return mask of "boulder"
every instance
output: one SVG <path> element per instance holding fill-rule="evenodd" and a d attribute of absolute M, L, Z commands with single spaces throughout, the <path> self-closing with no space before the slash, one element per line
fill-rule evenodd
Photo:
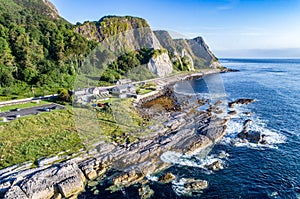
<path fill-rule="evenodd" d="M 236 115 L 237 113 L 237 111 L 233 110 L 234 111 L 229 111 L 228 114 L 231 115 Z"/>
<path fill-rule="evenodd" d="M 138 190 L 140 198 L 143 199 L 149 199 L 154 195 L 154 191 L 148 186 L 150 185 L 147 185 L 143 186 Z"/>
<path fill-rule="evenodd" d="M 262 134 L 260 132 L 254 131 L 250 131 L 252 132 L 248 133 L 248 137 L 246 138 L 250 141 L 248 142 L 255 143 L 262 143 Z"/>
<path fill-rule="evenodd" d="M 39 199 L 50 198 L 54 195 L 55 191 L 55 190 L 54 186 L 57 181 L 58 183 L 58 176 L 55 175 L 58 169 L 57 167 L 53 167 L 42 171 L 35 174 L 29 178 L 24 180 L 20 185 L 21 188 L 26 194 L 29 198 L 34 198 Z"/>
<path fill-rule="evenodd" d="M 72 196 L 75 196 L 84 190 L 84 184 L 82 180 L 79 176 L 73 176 L 59 183 L 58 184 L 57 186 L 61 194 L 66 198 L 68 198 Z"/>
<path fill-rule="evenodd" d="M 223 166 L 221 161 L 219 160 L 218 160 L 214 161 L 214 162 L 210 164 L 205 166 L 207 169 L 215 171 L 218 170 L 223 169 Z"/>
<path fill-rule="evenodd" d="M 97 172 L 93 169 L 89 169 L 88 171 L 88 169 L 84 171 L 84 173 L 88 180 L 92 180 L 96 178 L 97 178 Z"/>
<path fill-rule="evenodd" d="M 228 104 L 230 108 L 232 108 L 237 104 L 248 104 L 254 102 L 254 99 L 251 99 L 246 98 L 242 99 L 238 99 L 232 102 L 229 102 Z"/>
<path fill-rule="evenodd" d="M 208 182 L 205 180 L 188 179 L 187 179 L 186 180 L 185 184 L 184 182 L 184 187 L 187 191 L 191 192 L 196 191 L 200 191 L 207 188 L 208 186 Z"/>
<path fill-rule="evenodd" d="M 5 192 L 4 199 L 29 199 L 26 195 L 21 189 L 19 186 L 15 186 L 11 187 L 6 193 Z"/>
<path fill-rule="evenodd" d="M 122 173 L 122 174 L 118 176 L 113 179 L 113 184 L 116 185 L 125 185 L 123 184 L 129 185 L 140 180 L 144 178 L 144 174 L 143 174 L 139 172 L 137 172 L 133 170 L 133 171 L 128 172 L 124 173 Z"/>
<path fill-rule="evenodd" d="M 249 130 L 249 126 L 252 121 L 249 119 L 248 119 L 244 122 L 243 126 L 243 130 L 239 133 L 238 132 L 238 136 L 237 134 L 238 138 L 242 139 L 246 139 L 248 138 Z"/>
<path fill-rule="evenodd" d="M 237 134 L 238 138 L 246 140 L 250 142 L 251 143 L 257 143 L 255 144 L 259 143 L 264 144 L 266 143 L 264 139 L 263 141 L 264 134 L 263 136 L 260 132 L 255 131 L 251 131 L 249 130 L 249 126 L 252 121 L 249 119 L 247 119 L 244 123 L 244 125 L 243 130 L 239 133 Z"/>
<path fill-rule="evenodd" d="M 171 182 L 176 178 L 175 175 L 170 172 L 168 172 L 166 173 L 161 176 L 160 177 L 158 180 L 159 182 L 164 183 L 170 183 Z"/>

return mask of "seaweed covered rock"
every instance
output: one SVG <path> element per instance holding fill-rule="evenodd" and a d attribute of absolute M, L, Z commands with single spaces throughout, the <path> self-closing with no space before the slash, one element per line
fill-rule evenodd
<path fill-rule="evenodd" d="M 168 173 L 163 174 L 159 179 L 158 181 L 162 183 L 170 183 L 171 182 L 176 178 L 175 175 L 170 172 L 166 172 Z"/>

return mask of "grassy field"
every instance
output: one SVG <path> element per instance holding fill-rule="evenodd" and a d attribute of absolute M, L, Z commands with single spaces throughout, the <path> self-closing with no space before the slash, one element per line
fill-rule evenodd
<path fill-rule="evenodd" d="M 20 109 L 33 107 L 47 104 L 50 104 L 50 102 L 46 101 L 39 101 L 39 103 L 31 102 L 24 103 L 22 104 L 18 104 L 5 106 L 1 106 L 0 108 L 0 112 L 5 112 L 16 109 L 16 108 L 20 108 Z"/>
<path fill-rule="evenodd" d="M 82 141 L 88 148 L 98 141 L 103 141 L 103 140 L 117 143 L 122 144 L 126 142 L 126 140 L 132 142 L 136 140 L 139 136 L 138 132 L 143 125 L 147 125 L 143 118 L 140 117 L 136 111 L 132 106 L 132 99 L 124 99 L 114 98 L 108 101 L 111 103 L 111 107 L 107 110 L 97 108 L 97 110 L 77 108 L 74 110 L 76 121 L 76 126 L 78 130 L 78 133 Z"/>
<path fill-rule="evenodd" d="M 30 161 L 34 162 L 41 157 L 48 157 L 53 156 L 61 152 L 66 151 L 71 154 L 83 148 L 88 149 L 99 141 L 108 141 L 122 144 L 126 142 L 133 142 L 141 135 L 137 132 L 141 126 L 146 125 L 144 120 L 138 114 L 132 106 L 132 99 L 113 99 L 109 100 L 112 104 L 109 110 L 84 109 L 80 108 L 73 109 L 70 106 L 68 110 L 59 110 L 20 118 L 16 120 L 6 123 L 1 123 L 0 128 L 0 169 L 19 163 Z"/>
<path fill-rule="evenodd" d="M 75 152 L 84 147 L 76 131 L 73 118 L 72 111 L 68 110 L 61 110 L 48 113 L 43 113 L 39 115 L 24 117 L 5 124 L 0 126 L 0 168 L 2 168 L 29 160 L 35 162 L 38 158 L 52 156 L 67 150 L 71 153 Z"/>

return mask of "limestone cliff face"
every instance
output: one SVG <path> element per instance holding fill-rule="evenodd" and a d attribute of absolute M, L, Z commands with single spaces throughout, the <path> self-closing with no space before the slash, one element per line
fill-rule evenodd
<path fill-rule="evenodd" d="M 221 67 L 221 65 L 218 61 L 218 60 L 214 54 L 212 53 L 202 37 L 197 37 L 189 41 L 189 43 L 193 52 L 195 56 L 200 57 L 205 57 L 203 58 L 209 62 L 209 67 L 215 68 L 220 67 Z"/>
<path fill-rule="evenodd" d="M 154 34 L 150 28 L 146 20 L 136 17 L 126 16 L 122 17 L 116 16 L 107 16 L 102 18 L 97 22 L 86 22 L 83 24 L 77 25 L 74 31 L 80 34 L 89 40 L 97 41 L 101 45 L 105 47 L 103 48 L 109 49 L 117 55 L 120 55 L 126 51 L 131 50 L 131 51 L 138 50 L 144 47 L 156 49 L 160 49 L 160 45 Z"/>
<path fill-rule="evenodd" d="M 190 60 L 192 64 L 190 70 L 192 70 L 195 68 L 211 67 L 214 68 L 221 66 L 218 61 L 214 54 L 211 52 L 208 46 L 205 42 L 202 37 L 197 37 L 193 39 L 172 39 L 172 38 L 167 31 L 163 31 L 162 30 L 158 31 L 154 31 L 154 33 L 164 49 L 165 47 L 172 55 L 173 53 L 174 59 L 180 60 L 178 58 L 179 55 L 181 58 L 185 57 Z"/>
<path fill-rule="evenodd" d="M 52 17 L 53 18 L 59 18 L 59 16 L 60 16 L 58 11 L 54 5 L 48 0 L 43 0 L 44 4 L 49 8 L 48 16 Z"/>
<path fill-rule="evenodd" d="M 168 53 L 165 52 L 155 57 L 152 57 L 149 62 L 147 66 L 150 71 L 155 74 L 159 76 L 160 77 L 164 77 L 172 73 L 173 68 L 172 63 L 169 57 Z"/>
<path fill-rule="evenodd" d="M 209 67 L 214 68 L 221 66 L 215 56 L 210 50 L 208 46 L 204 41 L 202 37 L 198 37 L 193 39 L 173 39 L 167 31 L 152 31 L 149 26 L 146 20 L 140 18 L 127 16 L 123 17 L 113 16 L 102 17 L 98 22 L 86 22 L 83 24 L 76 25 L 75 32 L 76 32 L 82 35 L 87 39 L 96 41 L 105 48 L 111 50 L 117 57 L 126 51 L 130 50 L 133 51 L 138 50 L 144 47 L 155 49 L 165 49 L 169 52 L 151 59 L 150 60 L 148 67 L 152 72 L 159 76 L 164 76 L 172 72 L 172 66 L 177 63 L 176 70 L 187 70 L 192 71 L 199 68 L 205 68 Z"/>

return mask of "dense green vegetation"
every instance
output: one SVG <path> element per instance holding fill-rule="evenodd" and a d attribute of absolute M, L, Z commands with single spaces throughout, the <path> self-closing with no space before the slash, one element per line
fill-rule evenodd
<path fill-rule="evenodd" d="M 105 39 L 118 34 L 119 33 L 125 32 L 132 29 L 146 28 L 150 28 L 146 20 L 141 18 L 129 16 L 120 17 L 116 16 L 105 16 L 98 21 L 94 22 L 87 21 L 82 24 L 77 22 L 76 26 L 75 31 L 83 35 L 91 40 L 95 40 L 99 42 L 102 42 L 104 38 Z"/>
<path fill-rule="evenodd" d="M 167 49 L 151 49 L 145 47 L 134 51 L 124 44 L 125 54 L 117 55 L 98 44 L 104 39 L 126 30 L 145 27 L 145 31 L 138 32 L 142 36 L 147 33 L 149 26 L 145 20 L 137 17 L 118 17 L 112 16 L 104 17 L 97 22 L 86 22 L 82 24 L 73 25 L 61 18 L 53 7 L 42 0 L 0 0 L 0 101 L 58 93 L 57 101 L 67 104 L 72 100 L 71 90 L 78 79 L 78 88 L 92 87 L 93 80 L 98 85 L 109 85 L 122 78 L 129 78 L 135 82 L 156 77 L 145 65 L 153 58 L 167 52 L 173 63 L 175 71 L 189 71 L 191 66 L 190 57 L 177 55 L 173 49 L 180 52 L 187 44 L 162 45 Z M 152 133 L 149 128 L 141 129 L 151 123 L 150 118 L 141 118 L 134 108 L 130 99 L 123 100 L 112 98 L 107 101 L 112 104 L 110 109 L 99 108 L 95 109 L 88 105 L 88 109 L 79 108 L 79 113 L 72 110 L 59 110 L 32 116 L 23 117 L 8 123 L 0 121 L 0 169 L 18 163 L 28 161 L 35 161 L 39 158 L 55 155 L 63 151 L 73 153 L 86 146 L 90 141 L 95 142 L 97 137 L 120 144 L 134 141 L 142 136 Z M 84 125 L 84 130 L 91 128 L 89 134 L 81 134 L 75 123 L 73 116 L 85 114 L 91 110 L 101 128 L 100 133 L 94 130 L 89 117 L 84 117 L 80 123 Z M 27 103 L 20 105 L 1 107 L 0 111 L 5 111 L 17 108 L 31 107 L 37 104 Z M 138 93 L 144 94 L 152 91 L 155 85 L 148 84 L 138 88 Z M 173 102 L 169 99 L 160 99 L 154 103 L 162 103 L 168 108 L 173 108 Z M 199 57 L 198 64 L 193 57 L 195 65 L 201 66 L 207 63 Z M 173 42 L 171 38 L 167 41 Z"/>
<path fill-rule="evenodd" d="M 80 69 L 80 63 L 95 45 L 95 42 L 91 42 L 73 31 L 74 26 L 63 19 L 58 17 L 54 18 L 48 15 L 51 10 L 40 0 L 0 0 L 1 7 L 0 8 L 0 94 L 5 96 L 16 94 L 27 97 L 35 95 L 43 95 L 49 93 L 55 93 L 59 87 L 71 88 L 74 80 L 75 75 Z"/>
<path fill-rule="evenodd" d="M 110 64 L 109 64 L 107 68 L 103 73 L 100 80 L 112 83 L 117 80 L 124 76 L 131 79 L 135 81 L 138 81 L 153 78 L 156 76 L 148 70 L 146 66 L 142 66 L 148 63 L 151 57 L 154 57 L 159 55 L 163 52 L 167 52 L 166 51 L 165 49 L 151 49 L 143 48 L 137 51 L 129 51 L 126 53 L 120 56 Z"/>

